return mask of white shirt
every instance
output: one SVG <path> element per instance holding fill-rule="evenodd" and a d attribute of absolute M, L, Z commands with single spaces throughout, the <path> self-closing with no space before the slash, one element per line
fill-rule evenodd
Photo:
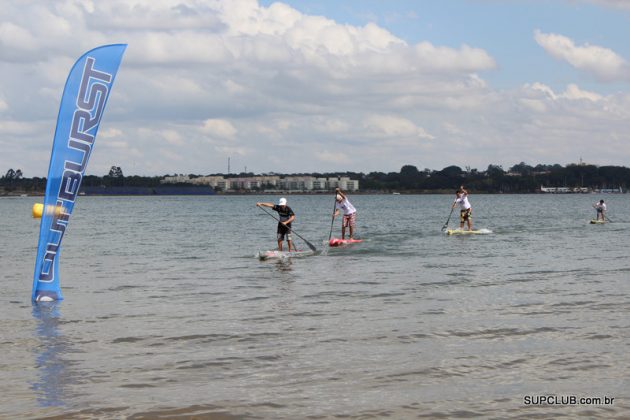
<path fill-rule="evenodd" d="M 352 204 L 351 204 L 347 198 L 341 201 L 342 202 L 336 201 L 335 205 L 337 209 L 341 209 L 343 212 L 344 216 L 348 216 L 356 212 L 356 210 Z"/>
<path fill-rule="evenodd" d="M 601 203 L 597 202 L 594 207 L 597 209 L 601 209 L 602 211 L 606 211 L 606 205 L 605 203 Z"/>
<path fill-rule="evenodd" d="M 455 200 L 455 203 L 457 203 L 460 205 L 460 209 L 462 210 L 466 210 L 470 208 L 471 208 L 471 206 L 468 200 L 467 195 L 468 194 L 462 194 L 460 197 Z"/>

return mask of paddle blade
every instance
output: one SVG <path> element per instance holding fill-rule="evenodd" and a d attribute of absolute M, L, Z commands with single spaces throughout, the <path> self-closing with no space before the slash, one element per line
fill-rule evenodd
<path fill-rule="evenodd" d="M 302 238 L 306 244 L 311 250 L 315 252 L 316 251 L 317 251 L 316 247 L 311 243 L 303 238 Z"/>

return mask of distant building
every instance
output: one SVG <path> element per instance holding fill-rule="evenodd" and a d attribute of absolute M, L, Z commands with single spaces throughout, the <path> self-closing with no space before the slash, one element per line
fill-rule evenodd
<path fill-rule="evenodd" d="M 306 191 L 313 190 L 313 184 L 316 177 L 308 176 L 291 176 L 280 179 L 278 186 L 280 189 L 296 191 Z"/>
<path fill-rule="evenodd" d="M 318 178 L 311 176 L 288 176 L 283 178 L 276 175 L 268 175 L 248 177 L 236 177 L 226 178 L 222 176 L 202 176 L 194 178 L 182 175 L 166 176 L 160 183 L 188 183 L 196 185 L 207 185 L 224 191 L 233 190 L 268 190 L 277 189 L 291 191 L 329 191 L 338 187 L 345 191 L 357 191 L 359 188 L 359 180 L 352 180 L 348 177 L 324 178 Z"/>
<path fill-rule="evenodd" d="M 547 187 L 541 186 L 540 189 L 541 192 L 546 193 L 564 194 L 569 193 L 589 193 L 591 188 L 585 187 L 576 187 L 572 188 L 566 187 Z"/>
<path fill-rule="evenodd" d="M 210 186 L 215 189 L 226 190 L 230 189 L 230 184 L 229 180 L 227 180 L 222 176 L 203 176 L 197 178 L 191 179 L 191 183 L 199 185 L 206 185 Z"/>
<path fill-rule="evenodd" d="M 327 190 L 328 180 L 325 178 L 315 178 L 313 181 L 313 190 Z"/>
<path fill-rule="evenodd" d="M 339 177 L 337 178 L 328 178 L 329 189 L 338 188 L 345 191 L 357 191 L 359 188 L 359 180 L 352 180 L 348 177 Z"/>
<path fill-rule="evenodd" d="M 178 174 L 180 175 L 168 176 L 165 177 L 159 182 L 164 183 L 189 183 L 191 178 L 187 175 Z"/>

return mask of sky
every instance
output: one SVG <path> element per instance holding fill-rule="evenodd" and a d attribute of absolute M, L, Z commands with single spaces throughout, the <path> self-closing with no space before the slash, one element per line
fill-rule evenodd
<path fill-rule="evenodd" d="M 113 165 L 121 167 L 125 175 L 205 174 L 227 173 L 229 160 L 231 173 L 398 172 L 404 164 L 436 170 L 452 165 L 484 170 L 491 164 L 508 168 L 518 163 L 564 165 L 581 161 L 598 165 L 630 165 L 630 0 L 287 0 L 278 2 L 263 0 L 0 0 L 0 175 L 11 169 L 21 169 L 25 177 L 46 176 L 60 99 L 69 70 L 82 53 L 101 45 L 125 42 L 128 46 L 109 99 L 86 173 L 103 177 Z"/>

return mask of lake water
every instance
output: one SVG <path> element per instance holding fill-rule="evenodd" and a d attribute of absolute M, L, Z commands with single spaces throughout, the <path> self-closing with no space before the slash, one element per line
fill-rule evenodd
<path fill-rule="evenodd" d="M 60 278 L 65 300 L 58 304 L 32 306 L 30 299 L 39 223 L 29 215 L 36 198 L 0 198 L 0 267 L 3 298 L 0 307 L 0 418 L 68 417 L 83 418 L 147 418 L 164 417 L 297 419 L 302 418 L 576 418 L 628 418 L 630 414 L 630 262 L 628 249 L 630 226 L 630 195 L 471 195 L 475 227 L 491 229 L 492 234 L 454 237 L 441 233 L 454 197 L 439 195 L 350 195 L 358 210 L 357 235 L 366 240 L 350 248 L 330 250 L 327 254 L 284 261 L 260 261 L 253 257 L 258 250 L 275 249 L 275 221 L 254 206 L 256 201 L 278 201 L 276 196 L 157 197 L 79 197 L 60 254 Z M 289 204 L 298 215 L 293 229 L 320 248 L 329 235 L 333 202 L 332 196 L 289 195 Z M 594 213 L 591 204 L 604 197 L 614 224 L 589 225 Z M 602 404 L 534 404 L 543 396 L 556 396 L 558 403 L 569 398 L 602 398 Z"/>

